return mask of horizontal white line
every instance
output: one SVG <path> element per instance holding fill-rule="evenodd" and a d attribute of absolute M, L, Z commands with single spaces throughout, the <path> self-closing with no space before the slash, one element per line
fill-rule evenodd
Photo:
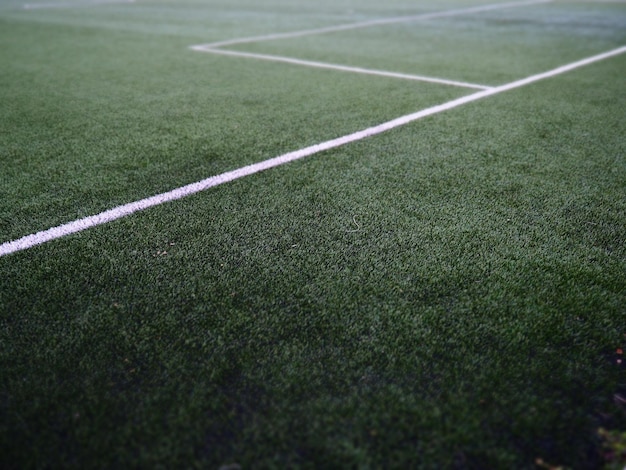
<path fill-rule="evenodd" d="M 435 114 L 461 106 L 465 104 L 514 89 L 576 69 L 626 52 L 626 45 L 616 49 L 600 54 L 504 85 L 481 91 L 386 122 L 370 128 L 247 166 L 199 181 L 161 194 L 113 208 L 104 212 L 17 239 L 0 245 L 0 257 L 22 250 L 118 219 L 142 210 L 191 195 L 222 184 L 328 150 L 375 135 Z"/>
<path fill-rule="evenodd" d="M 491 4 L 454 10 L 441 11 L 416 15 L 379 19 L 356 23 L 350 23 L 314 29 L 272 34 L 253 37 L 231 39 L 208 44 L 204 45 L 210 48 L 218 48 L 235 45 L 274 40 L 316 35 L 349 30 L 406 22 L 457 16 L 472 14 L 502 9 L 520 7 L 552 2 L 552 0 L 528 0 L 509 3 Z"/>
<path fill-rule="evenodd" d="M 196 51 L 223 55 L 248 58 L 267 61 L 280 62 L 297 65 L 318 68 L 335 70 L 370 75 L 434 83 L 481 90 L 489 89 L 493 87 L 464 82 L 431 77 L 376 70 L 342 65 L 305 60 L 281 56 L 217 49 L 208 48 L 207 46 L 200 45 L 189 47 Z"/>
<path fill-rule="evenodd" d="M 100 5 L 115 4 L 119 4 L 134 3 L 136 0 L 92 0 L 87 2 L 68 2 L 46 3 L 24 4 L 23 9 L 31 10 L 38 9 L 70 8 L 75 8 L 95 6 Z"/>

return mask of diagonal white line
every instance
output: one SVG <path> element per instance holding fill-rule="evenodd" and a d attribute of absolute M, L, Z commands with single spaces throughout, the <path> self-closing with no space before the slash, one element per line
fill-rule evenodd
<path fill-rule="evenodd" d="M 439 78 L 377 70 L 313 61 L 299 59 L 281 56 L 217 49 L 209 48 L 205 46 L 190 46 L 192 50 L 209 53 L 276 62 L 280 62 L 309 67 L 335 70 L 369 75 L 380 76 L 448 85 L 467 88 L 485 90 L 493 87 L 476 84 Z"/>
<path fill-rule="evenodd" d="M 453 100 L 443 104 L 435 106 L 341 137 L 234 170 L 154 196 L 110 209 L 99 214 L 80 219 L 12 241 L 6 242 L 0 245 L 0 257 L 22 250 L 118 219 L 142 210 L 191 195 L 222 184 L 322 152 L 373 136 L 424 118 L 488 97 L 531 84 L 538 81 L 556 76 L 581 67 L 625 53 L 626 45 L 616 49 L 556 68 L 552 70 Z"/>
<path fill-rule="evenodd" d="M 473 7 L 454 10 L 441 11 L 408 16 L 379 19 L 356 23 L 351 23 L 314 29 L 265 35 L 253 37 L 231 39 L 203 45 L 212 49 L 235 45 L 282 39 L 324 34 L 329 33 L 363 28 L 391 24 L 457 16 L 465 15 L 503 9 L 520 7 L 552 2 L 554 0 L 527 0 L 508 3 L 490 4 Z"/>

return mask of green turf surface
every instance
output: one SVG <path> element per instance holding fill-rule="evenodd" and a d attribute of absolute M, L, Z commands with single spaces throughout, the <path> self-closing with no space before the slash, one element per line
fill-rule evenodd
<path fill-rule="evenodd" d="M 194 195 L 60 240 L 0 258 L 0 465 L 4 468 L 127 467 L 214 468 L 236 462 L 243 468 L 535 468 L 536 458 L 571 468 L 601 468 L 608 463 L 597 429 L 626 430 L 625 373 L 616 350 L 626 347 L 626 105 L 624 55 L 452 110 L 387 133 Z M 268 1 L 138 1 L 134 4 L 23 11 L 19 2 L 5 2 L 0 10 L 0 243 L 229 170 L 336 137 L 467 94 L 472 90 L 190 52 L 191 44 L 476 5 L 480 2 Z M 496 85 L 520 78 L 626 44 L 626 8 L 623 4 L 557 1 L 553 4 L 444 20 L 237 46 L 241 49 Z"/>
<path fill-rule="evenodd" d="M 620 46 L 624 40 L 624 34 L 615 34 L 623 26 L 623 16 L 611 16 L 616 6 L 602 5 L 553 3 L 539 6 L 498 10 L 477 14 L 391 25 L 385 25 L 324 35 L 239 45 L 236 49 L 385 70 L 447 78 L 494 86 L 508 82 Z M 478 60 L 482 66 L 475 67 Z"/>

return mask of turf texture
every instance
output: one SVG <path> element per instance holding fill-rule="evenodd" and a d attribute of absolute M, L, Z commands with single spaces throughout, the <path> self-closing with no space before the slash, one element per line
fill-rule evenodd
<path fill-rule="evenodd" d="M 568 468 L 608 468 L 621 458 L 607 449 L 600 430 L 626 431 L 626 378 L 621 352 L 626 345 L 626 255 L 625 56 L 618 57 L 455 109 L 397 129 L 0 259 L 0 465 L 4 468 L 252 468 L 537 468 L 539 460 Z M 139 1 L 134 3 L 25 9 L 16 1 L 0 6 L 0 243 L 229 170 L 359 130 L 473 92 L 460 88 L 203 54 L 187 49 L 192 44 L 477 5 L 475 1 L 417 2 L 359 2 Z M 242 45 L 236 49 L 498 85 L 626 44 L 626 9 L 623 4 L 557 1 L 549 4 L 425 22 Z"/>

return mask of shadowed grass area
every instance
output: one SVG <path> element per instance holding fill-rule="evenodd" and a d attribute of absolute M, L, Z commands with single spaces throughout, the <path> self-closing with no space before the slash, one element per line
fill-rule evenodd
<path fill-rule="evenodd" d="M 602 442 L 626 428 L 624 366 L 619 351 L 626 347 L 626 227 L 623 82 L 626 59 L 620 57 L 443 113 L 382 135 L 278 168 L 72 236 L 0 259 L 0 462 L 4 468 L 91 467 L 173 467 L 216 468 L 237 462 L 243 468 L 536 468 L 536 459 L 571 468 L 600 468 L 611 463 Z M 161 47 L 175 49 L 168 38 L 155 45 L 138 34 L 133 49 L 146 53 L 136 65 L 127 54 L 110 54 L 107 66 L 90 57 L 85 80 L 58 96 L 20 85 L 18 77 L 28 61 L 15 54 L 2 78 L 16 104 L 2 108 L 2 173 L 2 240 L 134 197 L 277 154 L 458 96 L 456 89 L 289 68 L 183 52 L 160 58 Z M 72 75 L 66 68 L 41 70 L 63 60 L 61 50 L 28 75 L 39 85 Z M 51 26 L 47 31 L 66 48 L 89 47 L 96 43 L 72 44 L 75 31 Z M 103 125 L 101 134 L 79 119 L 85 108 Z M 106 66 L 129 82 L 95 81 Z M 64 99 L 101 86 L 107 90 L 76 103 Z M 96 34 L 97 39 L 123 42 L 126 33 Z M 202 121 L 214 105 L 216 119 Z M 130 68 L 124 76 L 114 61 Z"/>

